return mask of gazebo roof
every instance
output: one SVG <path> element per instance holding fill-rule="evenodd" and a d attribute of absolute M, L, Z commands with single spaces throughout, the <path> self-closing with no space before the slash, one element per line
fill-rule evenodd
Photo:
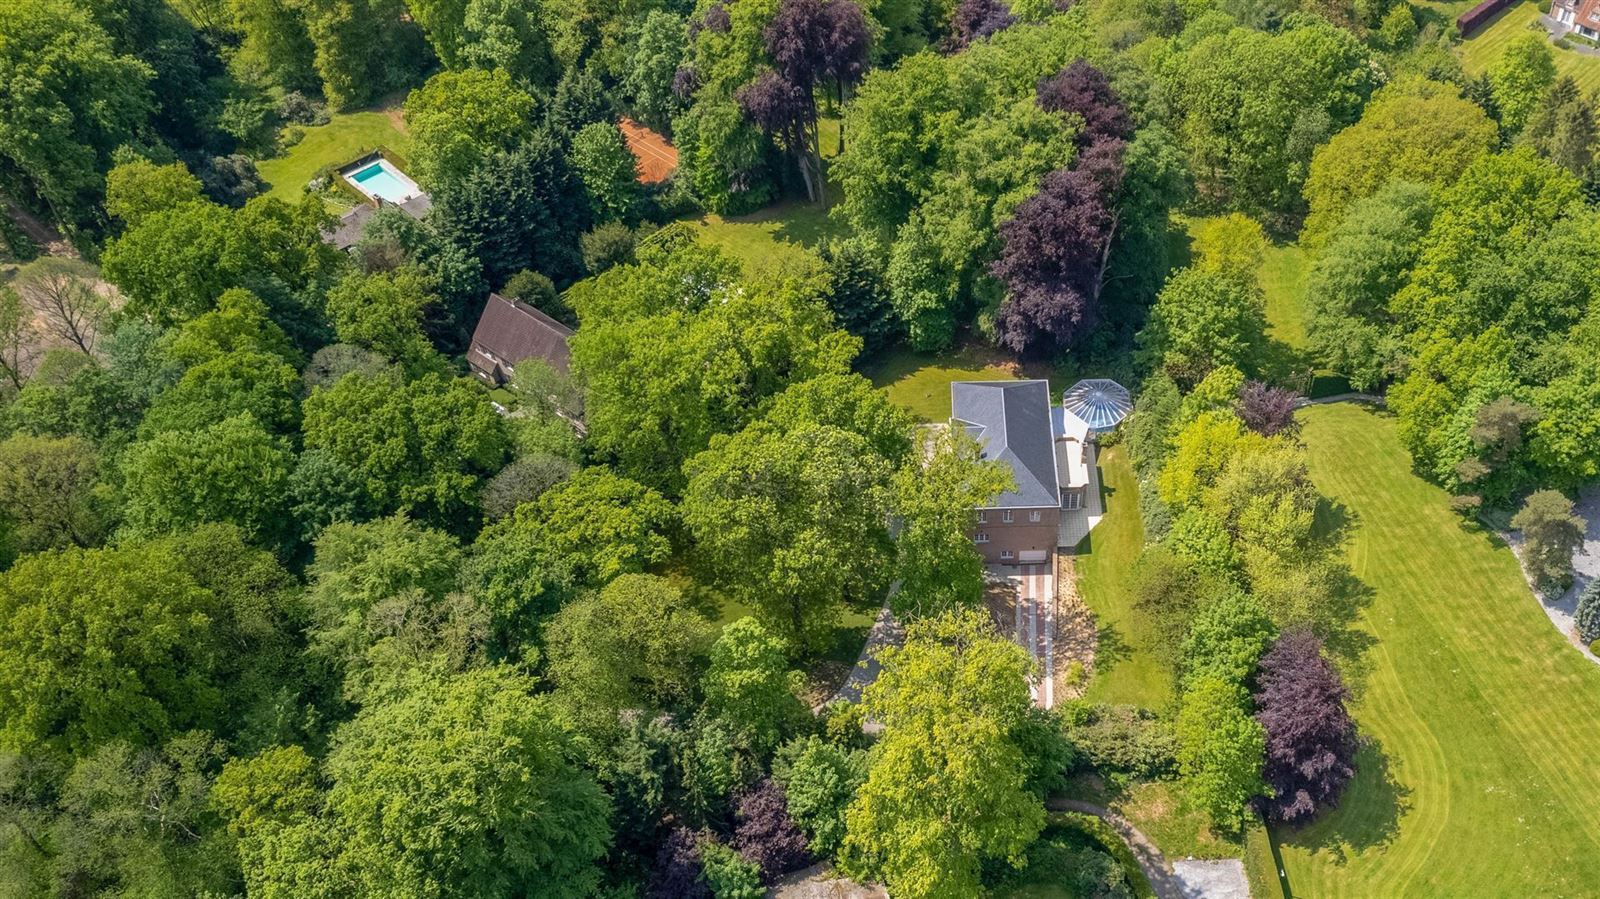
<path fill-rule="evenodd" d="M 1133 405 L 1129 391 L 1117 382 L 1107 379 L 1085 379 L 1079 381 L 1064 393 L 1062 404 L 1064 409 L 1086 423 L 1092 431 L 1100 432 L 1112 429 L 1132 411 Z"/>

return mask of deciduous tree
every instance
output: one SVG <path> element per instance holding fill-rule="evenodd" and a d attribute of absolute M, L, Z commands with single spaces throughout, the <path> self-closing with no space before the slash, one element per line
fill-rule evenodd
<path fill-rule="evenodd" d="M 1511 526 L 1522 532 L 1522 553 L 1524 568 L 1542 589 L 1561 590 L 1570 585 L 1572 578 L 1572 558 L 1583 542 L 1586 524 L 1582 519 L 1575 515 L 1573 503 L 1558 491 L 1541 489 L 1527 497 L 1518 513 L 1511 519 Z"/>
<path fill-rule="evenodd" d="M 688 604 L 681 592 L 664 579 L 651 575 L 626 573 L 596 592 L 568 603 L 550 619 L 543 632 L 550 677 L 576 716 L 608 729 L 617 725 L 617 714 L 626 710 L 647 711 L 688 707 L 698 682 L 700 660 L 712 641 L 710 624 Z"/>
<path fill-rule="evenodd" d="M 1235 832 L 1245 824 L 1248 800 L 1266 790 L 1262 772 L 1265 737 L 1263 728 L 1248 712 L 1249 696 L 1238 683 L 1210 675 L 1194 681 L 1183 693 L 1177 725 L 1177 761 L 1187 791 L 1215 827 Z"/>
<path fill-rule="evenodd" d="M 1526 33 L 1513 39 L 1490 67 L 1487 74 L 1495 104 L 1499 110 L 1501 122 L 1506 131 L 1513 134 L 1520 133 L 1555 80 L 1556 71 L 1553 53 L 1544 37 Z"/>
<path fill-rule="evenodd" d="M 849 810 L 843 851 L 848 869 L 860 876 L 879 876 L 897 897 L 976 896 L 980 890 L 980 868 L 986 860 L 1016 861 L 1044 827 L 1043 804 L 1025 788 L 1025 761 L 1012 735 L 1031 705 L 1026 684 L 1029 662 L 1023 650 L 997 634 L 983 611 L 951 612 L 907 626 L 905 646 L 881 651 L 882 672 L 864 694 L 868 715 L 885 726 L 866 780 Z"/>
<path fill-rule="evenodd" d="M 303 429 L 306 450 L 323 450 L 355 472 L 379 514 L 405 510 L 438 524 L 462 526 L 476 515 L 481 481 L 501 465 L 509 445 L 504 423 L 478 388 L 466 381 L 433 375 L 402 383 L 392 376 L 350 373 L 328 388 L 319 388 L 305 401 Z"/>
<path fill-rule="evenodd" d="M 6 521 L 8 542 L 15 551 L 25 553 L 76 546 L 87 547 L 98 545 L 109 528 L 114 510 L 109 486 L 101 483 L 99 461 L 93 446 L 81 436 L 46 438 L 17 434 L 0 443 L 0 512 Z"/>
<path fill-rule="evenodd" d="M 111 37 L 84 6 L 63 0 L 17 0 L 0 8 L 0 33 L 7 37 L 0 55 L 0 82 L 8 90 L 0 120 L 0 158 L 33 196 L 47 206 L 59 222 L 73 226 L 88 222 L 102 189 L 101 177 L 110 168 L 113 150 L 132 141 L 156 109 L 149 85 L 155 72 L 143 61 L 115 50 Z"/>
<path fill-rule="evenodd" d="M 637 221 L 643 199 L 642 189 L 638 179 L 638 163 L 617 126 L 611 123 L 594 123 L 585 126 L 574 135 L 570 154 L 572 164 L 586 188 L 594 218 L 602 222 L 619 220 L 631 225 Z"/>
<path fill-rule="evenodd" d="M 1141 342 L 1172 378 L 1182 384 L 1197 384 L 1213 369 L 1225 365 L 1244 370 L 1253 370 L 1256 353 L 1264 340 L 1265 306 L 1260 288 L 1237 276 L 1191 268 L 1176 273 L 1162 290 L 1145 331 L 1140 334 Z"/>
<path fill-rule="evenodd" d="M 1283 633 L 1261 659 L 1255 696 L 1256 717 L 1266 734 L 1266 763 L 1263 778 L 1273 794 L 1262 801 L 1274 821 L 1303 824 L 1336 803 L 1355 772 L 1354 759 L 1357 747 L 1355 725 L 1344 707 L 1349 695 L 1336 669 L 1322 653 L 1322 642 L 1308 630 Z"/>
<path fill-rule="evenodd" d="M 760 611 L 763 621 L 804 652 L 820 649 L 845 603 L 876 603 L 891 551 L 887 528 L 889 466 L 859 435 L 827 425 L 806 426 L 783 434 L 760 422 L 735 436 L 714 438 L 709 448 L 689 461 L 682 516 L 717 578 Z"/>
<path fill-rule="evenodd" d="M 1314 244 L 1326 238 L 1340 222 L 1353 203 L 1378 193 L 1388 183 L 1400 181 L 1439 187 L 1453 182 L 1476 158 L 1496 147 L 1497 129 L 1478 105 L 1462 97 L 1457 86 L 1412 77 L 1399 79 L 1376 93 L 1357 122 L 1335 135 L 1313 155 L 1303 194 L 1311 210 L 1303 230 L 1303 239 Z"/>
<path fill-rule="evenodd" d="M 502 70 L 469 70 L 440 72 L 406 98 L 405 110 L 406 122 L 414 138 L 410 159 L 416 176 L 435 190 L 464 179 L 497 152 L 510 152 L 533 134 L 535 99 L 513 83 L 509 74 Z"/>
<path fill-rule="evenodd" d="M 291 534 L 285 506 L 288 482 L 295 460 L 285 445 L 246 414 L 192 431 L 167 430 L 131 447 L 122 464 L 126 495 L 124 535 L 136 539 L 180 532 L 209 521 L 236 524 L 248 539 L 272 547 Z"/>
<path fill-rule="evenodd" d="M 1008 468 L 994 460 L 985 461 L 979 444 L 963 432 L 951 428 L 931 440 L 922 465 L 909 461 L 895 473 L 892 484 L 894 511 L 901 524 L 896 535 L 894 571 L 901 587 L 890 599 L 891 607 L 902 620 L 934 614 L 947 609 L 976 606 L 983 599 L 983 558 L 971 541 L 975 508 L 981 508 L 1015 485 Z"/>

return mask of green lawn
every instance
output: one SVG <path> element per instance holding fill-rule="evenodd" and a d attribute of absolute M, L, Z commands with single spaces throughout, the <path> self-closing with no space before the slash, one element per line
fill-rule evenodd
<path fill-rule="evenodd" d="M 936 355 L 900 350 L 869 361 L 862 367 L 875 386 L 885 389 L 891 401 L 911 411 L 919 420 L 927 422 L 945 422 L 951 415 L 950 383 L 961 380 L 1008 380 L 1020 377 L 1019 367 L 995 349 L 975 346 Z"/>
<path fill-rule="evenodd" d="M 1501 54 L 1511 40 L 1532 30 L 1536 33 L 1542 33 L 1542 27 L 1536 23 L 1541 11 L 1537 4 L 1528 0 L 1502 12 L 1489 24 L 1478 31 L 1469 39 L 1462 42 L 1458 48 L 1464 70 L 1470 75 L 1476 76 L 1484 73 Z M 1590 56 L 1552 45 L 1558 77 L 1571 75 L 1577 83 L 1582 94 L 1590 94 L 1600 87 L 1600 57 Z M 1443 4 L 1433 4 L 1442 10 Z"/>
<path fill-rule="evenodd" d="M 1310 256 L 1295 243 L 1270 246 L 1258 274 L 1266 303 L 1267 333 L 1270 338 L 1280 342 L 1297 351 L 1305 349 L 1308 341 L 1302 301 Z"/>
<path fill-rule="evenodd" d="M 709 213 L 690 221 L 701 241 L 721 248 L 742 262 L 747 271 L 757 271 L 776 265 L 800 262 L 814 258 L 814 252 L 828 237 L 841 232 L 837 223 L 830 219 L 826 207 L 803 201 L 787 200 L 748 215 L 729 217 Z"/>
<path fill-rule="evenodd" d="M 1294 894 L 1301 897 L 1432 896 L 1512 897 L 1593 895 L 1600 868 L 1600 671 L 1567 646 L 1531 597 L 1511 553 L 1491 535 L 1449 511 L 1446 492 L 1415 477 L 1390 417 L 1355 405 L 1313 407 L 1302 413 L 1314 481 L 1350 522 L 1349 556 L 1355 573 L 1373 592 L 1357 626 L 1373 643 L 1350 670 L 1357 697 L 1352 708 L 1368 745 L 1358 760 L 1359 773 L 1340 807 L 1304 830 L 1276 833 Z"/>
<path fill-rule="evenodd" d="M 1139 705 L 1160 710 L 1171 700 L 1173 688 L 1170 670 L 1152 653 L 1154 638 L 1145 615 L 1136 609 L 1128 585 L 1128 572 L 1143 546 L 1144 534 L 1138 508 L 1138 487 L 1125 447 L 1118 445 L 1099 454 L 1099 466 L 1106 503 L 1106 517 L 1088 536 L 1075 560 L 1080 595 L 1095 615 L 1100 634 L 1094 674 L 1086 695 L 1090 700 Z"/>
<path fill-rule="evenodd" d="M 327 125 L 304 128 L 304 137 L 282 156 L 257 162 L 260 174 L 270 187 L 269 195 L 292 202 L 298 199 L 305 185 L 322 168 L 352 161 L 365 151 L 384 146 L 402 155 L 409 149 L 409 138 L 397 125 L 391 111 L 370 110 L 334 115 Z"/>

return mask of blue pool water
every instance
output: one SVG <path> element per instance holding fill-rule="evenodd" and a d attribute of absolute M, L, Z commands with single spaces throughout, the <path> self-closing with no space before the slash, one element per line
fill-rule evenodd
<path fill-rule="evenodd" d="M 388 202 L 401 203 L 413 196 L 413 190 L 380 162 L 371 165 L 350 176 L 363 190 Z"/>

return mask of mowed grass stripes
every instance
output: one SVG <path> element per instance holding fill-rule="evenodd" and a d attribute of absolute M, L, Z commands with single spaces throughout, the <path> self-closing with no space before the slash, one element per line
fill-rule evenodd
<path fill-rule="evenodd" d="M 1350 675 L 1358 694 L 1353 711 L 1370 746 L 1361 756 L 1361 772 L 1341 807 L 1305 830 L 1277 833 L 1292 890 L 1297 897 L 1442 896 L 1463 897 L 1593 896 L 1600 886 L 1600 668 L 1584 660 L 1561 639 L 1527 591 L 1513 555 L 1491 535 L 1449 511 L 1446 493 L 1414 476 L 1390 417 L 1355 405 L 1313 407 L 1301 413 L 1315 481 L 1350 519 L 1350 557 L 1356 574 L 1373 592 L 1359 626 L 1374 641 Z"/>
<path fill-rule="evenodd" d="M 1536 23 L 1540 15 L 1539 5 L 1528 0 L 1502 12 L 1483 28 L 1457 47 L 1465 72 L 1473 76 L 1482 75 L 1504 53 L 1507 45 L 1516 37 L 1530 33 L 1544 35 L 1543 28 Z M 1572 76 L 1583 94 L 1589 94 L 1600 88 L 1600 57 L 1581 53 L 1574 49 L 1565 49 L 1551 45 L 1558 76 Z"/>

